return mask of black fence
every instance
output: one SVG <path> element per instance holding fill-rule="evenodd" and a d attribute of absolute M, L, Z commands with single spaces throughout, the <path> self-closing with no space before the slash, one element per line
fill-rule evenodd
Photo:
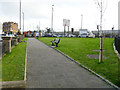
<path fill-rule="evenodd" d="M 115 46 L 119 54 L 120 54 L 120 38 L 116 37 L 115 38 Z"/>

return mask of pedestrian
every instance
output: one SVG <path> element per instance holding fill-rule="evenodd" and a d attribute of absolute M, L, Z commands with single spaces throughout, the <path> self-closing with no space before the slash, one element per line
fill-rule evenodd
<path fill-rule="evenodd" d="M 37 40 L 39 37 L 39 33 L 37 31 L 36 34 Z"/>

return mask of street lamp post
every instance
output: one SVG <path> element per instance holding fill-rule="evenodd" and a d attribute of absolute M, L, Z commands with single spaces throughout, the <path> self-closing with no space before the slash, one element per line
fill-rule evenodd
<path fill-rule="evenodd" d="M 24 12 L 22 12 L 23 14 L 23 34 L 24 32 Z"/>
<path fill-rule="evenodd" d="M 20 1 L 20 11 L 19 16 L 20 14 L 20 20 L 19 18 L 20 22 L 20 26 L 19 31 L 21 31 L 21 0 Z"/>
<path fill-rule="evenodd" d="M 52 5 L 52 12 L 51 23 L 51 30 L 53 36 L 53 9 L 54 5 Z"/>
<path fill-rule="evenodd" d="M 81 28 L 82 30 L 83 20 L 83 15 L 81 15 Z"/>

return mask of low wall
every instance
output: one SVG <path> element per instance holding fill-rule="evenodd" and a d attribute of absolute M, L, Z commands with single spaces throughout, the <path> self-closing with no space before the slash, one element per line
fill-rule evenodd
<path fill-rule="evenodd" d="M 24 37 L 24 35 L 18 35 L 17 37 L 3 36 L 2 39 L 2 56 L 6 54 L 7 53 L 11 52 L 12 47 L 16 46 L 19 42 L 21 42 Z"/>

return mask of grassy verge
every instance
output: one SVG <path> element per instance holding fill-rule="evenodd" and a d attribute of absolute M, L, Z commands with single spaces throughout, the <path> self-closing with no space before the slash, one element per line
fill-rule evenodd
<path fill-rule="evenodd" d="M 103 53 L 106 58 L 103 61 L 103 63 L 99 63 L 99 60 L 97 59 L 92 59 L 87 56 L 88 54 L 93 55 L 97 55 L 100 53 L 98 52 L 93 51 L 93 49 L 99 49 L 99 47 L 100 39 L 98 38 L 60 38 L 61 40 L 59 44 L 59 47 L 55 48 L 61 51 L 75 60 L 79 62 L 85 66 L 89 68 L 99 74 L 113 83 L 119 86 L 118 75 L 118 58 L 116 54 L 114 53 L 113 46 L 114 39 L 108 38 L 104 38 L 103 41 L 103 49 L 105 50 L 104 53 Z M 55 39 L 53 38 L 40 38 L 38 39 L 45 43 L 49 45 L 50 46 L 51 46 L 51 42 L 50 41 Z"/>
<path fill-rule="evenodd" d="M 15 81 L 24 80 L 24 74 L 25 66 L 25 62 L 26 48 L 27 42 L 22 42 L 20 43 L 16 46 L 13 48 L 12 49 L 11 53 L 7 53 L 2 59 L 2 81 Z M 24 38 L 23 41 L 27 41 L 27 38 Z"/>

